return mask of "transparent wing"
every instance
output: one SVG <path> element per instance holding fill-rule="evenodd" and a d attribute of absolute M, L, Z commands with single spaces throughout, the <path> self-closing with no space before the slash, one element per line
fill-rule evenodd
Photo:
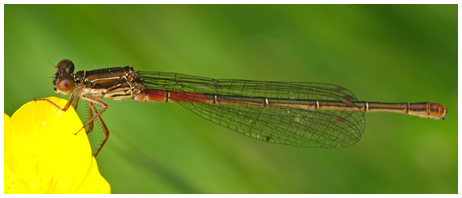
<path fill-rule="evenodd" d="M 264 99 L 277 100 L 283 100 L 289 102 L 322 100 L 327 101 L 336 101 L 340 104 L 357 101 L 355 95 L 344 88 L 335 85 L 315 83 L 275 82 L 227 79 L 219 80 L 176 73 L 156 72 L 139 72 L 143 83 L 148 89 L 173 91 L 185 94 L 190 100 L 177 102 L 201 117 L 250 137 L 263 141 L 305 147 L 339 148 L 349 146 L 359 141 L 365 126 L 364 114 L 359 111 L 326 111 L 289 108 L 278 108 L 264 105 L 258 106 L 245 105 L 242 101 L 250 103 Z M 239 105 L 215 103 L 217 104 L 203 103 L 204 96 L 197 96 L 193 99 L 189 93 L 201 93 L 211 97 L 215 96 L 232 98 L 239 101 Z M 344 109 L 357 107 L 345 105 Z"/>

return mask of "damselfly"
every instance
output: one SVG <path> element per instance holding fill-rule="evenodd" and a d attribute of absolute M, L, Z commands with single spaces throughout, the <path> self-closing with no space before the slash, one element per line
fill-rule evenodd
<path fill-rule="evenodd" d="M 99 99 L 151 101 L 156 102 L 176 102 L 203 118 L 253 138 L 268 142 L 304 147 L 340 148 L 352 145 L 359 141 L 365 127 L 364 112 L 388 112 L 406 114 L 439 120 L 444 118 L 447 112 L 445 106 L 440 104 L 427 102 L 419 103 L 387 103 L 358 101 L 353 93 L 342 87 L 330 84 L 298 82 L 276 82 L 228 79 L 219 80 L 176 73 L 160 72 L 148 72 L 136 71 L 131 66 L 110 68 L 88 71 L 84 70 L 74 73 L 74 64 L 69 60 L 61 60 L 56 67 L 57 72 L 53 81 L 55 93 L 72 94 L 64 109 L 44 98 L 62 111 L 66 111 L 74 100 L 73 107 L 77 108 L 79 98 L 87 101 L 90 114 L 90 118 L 83 127 L 89 126 L 88 133 L 92 131 L 95 118 L 99 121 L 106 136 L 95 155 L 96 157 L 108 139 L 109 131 L 101 117 L 101 113 L 105 111 L 109 106 Z M 104 107 L 98 111 L 94 104 Z"/>

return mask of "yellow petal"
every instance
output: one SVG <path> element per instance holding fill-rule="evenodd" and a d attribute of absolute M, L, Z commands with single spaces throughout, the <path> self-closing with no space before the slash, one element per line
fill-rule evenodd
<path fill-rule="evenodd" d="M 87 181 L 88 175 L 92 170 L 96 162 L 91 155 L 91 149 L 85 130 L 78 131 L 83 127 L 80 120 L 72 107 L 65 112 L 59 109 L 48 102 L 40 100 L 29 102 L 16 111 L 5 126 L 5 171 L 9 171 L 9 176 L 5 175 L 5 193 L 75 193 Z M 50 97 L 49 100 L 63 108 L 68 101 L 54 97 Z M 103 179 L 98 182 L 91 185 L 98 185 L 108 186 L 107 181 Z M 96 180 L 88 180 L 92 182 Z"/>

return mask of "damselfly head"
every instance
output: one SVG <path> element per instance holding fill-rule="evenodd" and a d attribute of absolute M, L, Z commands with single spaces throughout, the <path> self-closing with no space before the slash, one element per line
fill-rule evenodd
<path fill-rule="evenodd" d="M 53 81 L 54 89 L 55 93 L 68 94 L 72 93 L 73 92 L 75 88 L 74 75 L 73 73 L 74 69 L 74 65 L 71 60 L 65 59 L 58 63 L 56 67 L 57 71 L 55 75 L 55 79 Z"/>

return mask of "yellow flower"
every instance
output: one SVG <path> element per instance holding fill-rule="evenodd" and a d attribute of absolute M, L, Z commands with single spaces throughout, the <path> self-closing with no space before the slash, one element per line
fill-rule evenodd
<path fill-rule="evenodd" d="M 5 114 L 4 121 L 4 193 L 110 193 L 110 184 L 100 175 L 97 165 L 96 160 L 92 155 L 92 151 L 85 131 L 83 130 L 74 135 L 83 126 L 75 111 L 72 107 L 65 112 L 58 109 L 46 101 L 31 101 L 23 106 L 13 114 L 12 118 Z M 53 97 L 47 98 L 61 107 L 66 104 L 66 100 Z"/>

